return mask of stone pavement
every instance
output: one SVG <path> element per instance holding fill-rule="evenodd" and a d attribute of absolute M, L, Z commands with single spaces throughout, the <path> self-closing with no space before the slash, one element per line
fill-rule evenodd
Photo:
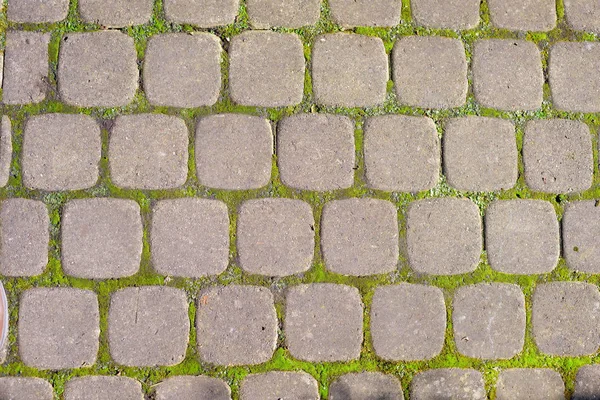
<path fill-rule="evenodd" d="M 150 400 L 280 400 L 600 399 L 600 175 L 598 164 L 600 117 L 600 2 L 582 0 L 6 0 L 0 12 L 0 278 L 8 291 L 10 320 L 9 342 L 0 352 L 0 400 Z"/>

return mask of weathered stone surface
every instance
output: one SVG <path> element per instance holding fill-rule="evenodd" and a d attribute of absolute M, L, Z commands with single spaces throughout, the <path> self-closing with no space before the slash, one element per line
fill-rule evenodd
<path fill-rule="evenodd" d="M 442 1 L 436 0 L 413 0 L 410 2 L 413 21 L 419 25 L 431 28 L 446 29 L 454 29 L 459 30 L 476 28 L 479 23 L 480 18 L 479 14 L 480 0 L 446 0 Z"/>
<path fill-rule="evenodd" d="M 600 237 L 600 207 L 596 207 L 596 201 L 592 200 L 588 201 L 578 201 L 566 204 L 562 222 L 563 253 L 568 265 L 573 270 L 586 273 L 600 273 L 600 243 L 598 243 L 598 237 Z"/>
<path fill-rule="evenodd" d="M 87 22 L 99 24 L 106 27 L 116 28 L 120 28 L 132 25 L 140 25 L 149 22 L 152 14 L 153 0 L 127 0 L 127 3 L 120 0 L 79 0 L 78 5 L 80 15 L 83 20 Z"/>
<path fill-rule="evenodd" d="M 376 287 L 371 306 L 371 335 L 375 352 L 378 357 L 391 361 L 407 361 L 431 359 L 439 354 L 442 350 L 444 343 L 446 324 L 446 311 L 443 293 L 439 288 L 431 286 L 403 283 L 396 285 Z"/>
<path fill-rule="evenodd" d="M 144 396 L 140 382 L 130 378 L 119 376 L 87 376 L 83 377 L 74 378 L 66 382 L 64 390 L 64 399 L 68 400 L 144 400 Z"/>
<path fill-rule="evenodd" d="M 489 0 L 488 5 L 491 23 L 497 27 L 512 30 L 529 31 L 548 31 L 553 29 L 557 24 L 556 4 L 554 0 Z"/>
<path fill-rule="evenodd" d="M 265 373 L 248 375 L 242 382 L 240 386 L 240 400 L 317 400 L 320 398 L 319 393 L 319 387 L 317 381 L 310 375 L 304 372 L 289 372 L 273 371 Z"/>
<path fill-rule="evenodd" d="M 38 400 L 54 400 L 53 389 L 50 383 L 45 380 L 40 378 L 20 377 L 0 377 L 0 398 L 10 400 L 29 400 L 33 399 Z"/>
<path fill-rule="evenodd" d="M 0 187 L 6 186 L 10 177 L 11 169 L 13 147 L 12 144 L 12 125 L 8 116 L 2 116 L 0 127 Z M 0 55 L 0 65 L 2 65 L 2 60 Z M 1 75 L 0 77 L 0 84 L 1 82 Z"/>
<path fill-rule="evenodd" d="M 185 291 L 169 287 L 159 286 L 148 286 L 144 287 L 131 287 L 119 290 L 112 295 L 110 305 L 108 317 L 108 338 L 111 357 L 118 364 L 129 366 L 151 367 L 176 365 L 184 359 L 189 338 L 190 324 L 188 313 L 188 303 Z"/>
<path fill-rule="evenodd" d="M 239 0 L 166 0 L 164 4 L 165 15 L 168 20 L 178 23 L 195 25 L 201 28 L 207 28 L 231 24 L 235 20 L 238 10 L 239 4 Z"/>
<path fill-rule="evenodd" d="M 95 363 L 99 345 L 99 312 L 97 296 L 93 291 L 70 288 L 34 288 L 27 290 L 21 295 L 19 307 L 18 330 L 18 345 L 20 358 L 28 366 L 39 369 L 50 369 L 57 370 L 90 366 Z"/>
<path fill-rule="evenodd" d="M 299 28 L 303 26 L 312 25 L 316 24 L 320 16 L 320 0 L 246 0 L 246 6 L 250 22 L 253 27 L 259 29 L 267 29 L 273 27 Z"/>
<path fill-rule="evenodd" d="M 572 395 L 572 400 L 600 400 L 600 366 L 596 364 L 594 365 L 587 365 L 583 366 L 577 371 L 573 396 Z"/>
<path fill-rule="evenodd" d="M 565 387 L 560 374 L 554 370 L 548 369 L 518 368 L 504 370 L 500 372 L 496 386 L 496 400 L 525 400 L 529 399 L 550 400 L 565 400 Z"/>
<path fill-rule="evenodd" d="M 21 23 L 49 23 L 61 21 L 67 17 L 69 5 L 69 0 L 10 0 L 8 4 L 7 18 L 11 21 Z"/>
<path fill-rule="evenodd" d="M 471 369 L 448 368 L 446 369 L 434 369 L 418 373 L 413 379 L 411 384 L 410 399 L 413 400 L 485 400 L 487 397 L 482 374 L 478 371 Z"/>
<path fill-rule="evenodd" d="M 584 0 L 564 0 L 563 2 L 565 15 L 567 23 L 572 29 L 580 31 L 592 31 L 596 33 L 600 33 L 600 4 Z"/>
<path fill-rule="evenodd" d="M 138 271 L 142 252 L 142 224 L 139 205 L 134 201 L 125 199 L 95 198 L 72 200 L 66 204 L 63 215 L 62 226 L 62 267 L 67 274 L 82 278 L 95 279 L 106 279 L 123 277 L 133 275 Z"/>
<path fill-rule="evenodd" d="M 364 372 L 362 373 L 351 373 L 343 375 L 332 382 L 329 388 L 329 400 L 366 399 L 404 400 L 404 398 L 399 380 L 396 377 L 377 372 Z"/>
<path fill-rule="evenodd" d="M 158 384 L 155 390 L 156 396 L 156 400 L 176 400 L 189 398 L 193 398 L 199 400 L 231 400 L 231 391 L 228 385 L 223 381 L 219 379 L 205 376 L 174 376 Z"/>
<path fill-rule="evenodd" d="M 401 0 L 329 0 L 329 4 L 333 20 L 344 27 L 366 26 L 377 27 L 390 27 L 399 24 L 401 11 Z"/>

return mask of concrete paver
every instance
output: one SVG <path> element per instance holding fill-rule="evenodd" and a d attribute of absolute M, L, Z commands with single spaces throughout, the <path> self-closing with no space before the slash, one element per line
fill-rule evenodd
<path fill-rule="evenodd" d="M 579 31 L 590 31 L 598 33 L 600 32 L 600 4 L 583 0 L 563 0 L 566 21 L 570 28 Z"/>
<path fill-rule="evenodd" d="M 480 0 L 446 0 L 442 2 L 435 0 L 411 0 L 410 4 L 413 20 L 416 24 L 430 28 L 447 29 L 470 29 L 474 28 L 479 24 L 480 18 Z"/>
<path fill-rule="evenodd" d="M 471 369 L 448 368 L 446 369 L 433 369 L 416 374 L 412 381 L 410 392 L 410 399 L 415 400 L 483 400 L 487 398 L 482 374 L 478 371 Z"/>
<path fill-rule="evenodd" d="M 503 370 L 500 373 L 496 385 L 496 399 L 501 400 L 524 400 L 529 399 L 552 400 L 565 400 L 565 386 L 560 374 L 556 371 L 549 369 L 517 368 Z"/>
<path fill-rule="evenodd" d="M 140 25 L 149 22 L 152 14 L 153 4 L 153 0 L 128 0 L 126 3 L 119 0 L 78 0 L 78 8 L 82 19 L 87 22 L 96 23 L 105 27 L 116 28 L 120 28 L 135 25 Z"/>
<path fill-rule="evenodd" d="M 64 400 L 79 400 L 83 399 L 92 400 L 144 400 L 144 396 L 141 383 L 132 378 L 117 376 L 88 376 L 84 377 L 73 378 L 66 382 L 64 390 Z"/>
<path fill-rule="evenodd" d="M 299 28 L 317 23 L 320 16 L 320 8 L 321 4 L 320 0 L 246 0 L 246 6 L 250 22 L 253 27 L 257 29 L 267 29 L 273 27 Z"/>
<path fill-rule="evenodd" d="M 304 372 L 276 371 L 248 375 L 242 382 L 240 386 L 240 400 L 279 400 L 283 399 L 290 400 L 317 400 L 320 398 L 319 393 L 319 387 L 317 381 L 310 375 Z"/>
<path fill-rule="evenodd" d="M 6 376 L 0 378 L 0 398 L 14 400 L 28 400 L 32 399 L 41 400 L 54 400 L 53 389 L 49 382 L 41 378 L 23 377 L 10 377 Z"/>
<path fill-rule="evenodd" d="M 572 399 L 573 400 L 596 400 L 600 399 L 600 366 L 596 365 L 584 365 L 577 371 Z"/>
<path fill-rule="evenodd" d="M 490 15 L 490 19 L 493 25 L 500 28 L 523 31 L 550 31 L 556 26 L 557 22 L 556 5 L 554 0 L 489 0 L 488 4 Z"/>
<path fill-rule="evenodd" d="M 565 207 L 562 222 L 563 256 L 565 257 L 568 267 L 576 271 L 587 273 L 600 273 L 600 246 L 597 240 L 600 234 L 600 209 L 594 200 L 587 201 L 579 201 L 568 203 Z"/>
<path fill-rule="evenodd" d="M 6 186 L 11 176 L 11 170 L 13 151 L 13 145 L 12 124 L 10 118 L 7 116 L 2 116 L 0 124 L 0 188 Z M 2 61 L 0 56 L 0 66 Z M 1 83 L 1 76 L 0 81 Z"/>
<path fill-rule="evenodd" d="M 389 27 L 397 25 L 400 21 L 401 7 L 402 5 L 401 0 L 329 0 L 329 4 L 331 11 L 332 20 L 347 28 L 358 26 L 383 27 Z"/>
<path fill-rule="evenodd" d="M 240 0 L 165 0 L 164 5 L 165 15 L 166 19 L 177 23 L 194 25 L 200 28 L 211 28 L 230 24 L 234 22 L 237 15 Z"/>
<path fill-rule="evenodd" d="M 9 21 L 21 23 L 49 23 L 61 21 L 67 17 L 69 6 L 69 0 L 12 0 L 8 2 L 7 17 Z"/>
<path fill-rule="evenodd" d="M 220 379 L 204 376 L 174 376 L 158 384 L 155 388 L 156 400 L 176 400 L 188 398 L 192 398 L 200 400 L 231 400 L 231 390 L 227 384 Z"/>
<path fill-rule="evenodd" d="M 403 400 L 404 398 L 400 382 L 396 377 L 376 372 L 365 372 L 361 373 L 351 373 L 343 375 L 332 382 L 329 388 L 329 399 L 334 400 L 357 399 L 372 399 Z"/>

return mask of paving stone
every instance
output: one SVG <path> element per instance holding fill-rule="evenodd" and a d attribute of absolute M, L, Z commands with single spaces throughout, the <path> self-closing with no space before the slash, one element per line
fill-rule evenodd
<path fill-rule="evenodd" d="M 589 127 L 583 122 L 559 119 L 529 121 L 526 126 L 523 147 L 524 174 L 526 183 L 532 190 L 549 193 L 581 192 L 591 187 L 593 176 L 593 160 L 592 139 Z"/>
<path fill-rule="evenodd" d="M 474 28 L 478 26 L 480 18 L 480 0 L 447 0 L 443 1 L 435 0 L 411 0 L 410 4 L 413 20 L 416 24 L 430 28 L 462 30 Z"/>
<path fill-rule="evenodd" d="M 416 201 L 409 206 L 407 218 L 407 252 L 410 267 L 418 273 L 441 275 L 449 275 L 460 274 L 474 271 L 478 264 L 482 249 L 482 223 L 477 206 L 471 201 L 467 199 L 447 198 L 436 198 Z"/>
<path fill-rule="evenodd" d="M 329 0 L 329 6 L 331 10 L 331 16 L 333 20 L 342 26 L 348 28 L 359 26 L 384 27 L 391 27 L 400 23 L 401 11 L 401 0 Z"/>
<path fill-rule="evenodd" d="M 212 364 L 225 366 L 261 364 L 271 359 L 277 343 L 278 322 L 272 294 L 267 287 L 230 285 L 228 286 L 211 288 L 202 292 L 198 298 L 196 321 L 198 352 L 202 361 Z"/>
<path fill-rule="evenodd" d="M 95 363 L 99 347 L 99 312 L 97 296 L 93 291 L 71 288 L 33 288 L 25 291 L 21 296 L 19 305 L 18 328 L 18 347 L 20 357 L 24 364 L 32 368 L 57 370 L 91 366 Z"/>
<path fill-rule="evenodd" d="M 597 239 L 600 235 L 600 207 L 596 207 L 596 201 L 592 200 L 590 201 L 575 201 L 566 205 L 562 221 L 563 254 L 569 267 L 575 271 L 587 273 L 600 273 L 600 245 Z"/>
<path fill-rule="evenodd" d="M 424 37 L 408 36 L 396 41 L 392 56 L 393 76 L 397 97 L 400 103 L 423 108 L 449 108 L 463 106 L 466 101 L 468 87 L 467 72 L 467 64 L 464 46 L 460 40 L 451 38 L 430 36 Z"/>
<path fill-rule="evenodd" d="M 354 125 L 348 117 L 328 114 L 298 114 L 293 116 L 285 118 L 279 123 L 277 131 L 277 160 L 281 179 L 284 185 L 295 188 L 305 190 L 325 191 L 352 187 L 354 180 L 355 152 L 354 143 Z"/>
<path fill-rule="evenodd" d="M 119 0 L 79 0 L 78 5 L 79 12 L 82 19 L 87 22 L 96 23 L 104 27 L 115 28 L 121 28 L 133 25 L 140 25 L 149 22 L 152 15 L 153 0 L 129 0 L 126 2 Z"/>
<path fill-rule="evenodd" d="M 252 26 L 257 29 L 268 29 L 272 27 L 276 27 L 299 28 L 305 26 L 316 24 L 320 16 L 320 8 L 321 4 L 320 0 L 246 0 L 246 7 L 249 19 Z"/>
<path fill-rule="evenodd" d="M 48 74 L 49 67 L 48 58 L 48 48 L 50 37 L 50 33 L 44 33 L 20 31 L 7 31 L 6 36 L 6 46 L 4 58 L 4 66 L 2 86 L 3 90 L 2 95 L 3 103 L 13 105 L 21 104 L 38 103 L 44 100 L 49 87 Z"/>
<path fill-rule="evenodd" d="M 566 20 L 567 23 L 571 29 L 581 31 L 591 31 L 596 33 L 600 33 L 600 5 L 596 2 L 592 2 L 585 0 L 564 0 L 563 3 Z"/>
<path fill-rule="evenodd" d="M 162 200 L 154 206 L 150 236 L 153 266 L 159 274 L 192 278 L 198 278 L 222 273 L 227 267 L 229 259 L 229 219 L 227 206 L 220 201 L 196 198 L 186 198 L 184 199 Z"/>
<path fill-rule="evenodd" d="M 551 369 L 516 368 L 504 370 L 500 372 L 496 386 L 496 400 L 525 400 L 529 399 L 550 400 L 565 400 L 565 386 L 559 373 Z"/>
<path fill-rule="evenodd" d="M 53 389 L 50 383 L 43 379 L 30 377 L 10 377 L 6 376 L 0 378 L 0 398 L 10 400 L 29 400 L 33 399 L 38 400 L 54 400 Z"/>
<path fill-rule="evenodd" d="M 446 310 L 443 293 L 439 288 L 431 286 L 402 283 L 397 285 L 381 286 L 376 288 L 372 301 L 370 314 L 371 334 L 374 349 L 377 356 L 388 361 L 409 361 L 430 359 L 441 353 L 444 344 L 446 324 Z"/>
<path fill-rule="evenodd" d="M 67 17 L 69 6 L 69 0 L 10 0 L 8 4 L 7 18 L 11 21 L 21 23 L 49 23 L 61 21 Z"/>
<path fill-rule="evenodd" d="M 483 378 L 481 373 L 472 369 L 446 368 L 448 369 L 433 369 L 416 374 L 412 381 L 410 395 L 410 400 L 483 400 L 487 399 Z"/>
<path fill-rule="evenodd" d="M 312 62 L 312 79 L 314 96 L 317 103 L 329 106 L 354 107 L 367 107 L 379 105 L 385 101 L 387 84 L 389 79 L 388 60 L 382 40 L 375 37 L 346 33 L 337 33 L 318 36 L 315 40 L 313 47 Z"/>
<path fill-rule="evenodd" d="M 149 102 L 154 105 L 187 108 L 213 105 L 217 102 L 221 88 L 221 58 L 222 54 L 221 41 L 217 36 L 207 33 L 195 32 L 193 36 L 186 33 L 176 33 L 156 35 L 149 39 L 145 57 L 143 74 L 144 88 Z"/>
<path fill-rule="evenodd" d="M 110 305 L 108 317 L 108 338 L 111 357 L 118 364 L 129 366 L 151 367 L 160 366 L 171 366 L 180 363 L 185 357 L 189 337 L 190 325 L 188 314 L 188 302 L 184 290 L 161 286 L 147 286 L 145 287 L 131 287 L 119 290 L 112 295 Z"/>
<path fill-rule="evenodd" d="M 168 20 L 178 23 L 194 25 L 201 28 L 207 28 L 226 25 L 234 23 L 238 10 L 240 0 L 166 0 L 164 3 L 165 15 Z"/>
<path fill-rule="evenodd" d="M 220 114 L 204 117 L 199 120 L 196 129 L 196 138 L 195 155 L 197 176 L 201 184 L 209 187 L 230 190 L 241 190 L 256 189 L 266 186 L 271 179 L 273 148 L 273 132 L 268 120 L 260 117 L 238 114 Z"/>
<path fill-rule="evenodd" d="M 157 114 L 118 115 L 111 130 L 108 155 L 110 172 L 112 181 L 115 185 L 131 189 L 172 189 L 183 185 L 187 181 L 188 167 L 188 145 L 189 140 L 187 127 L 183 119 L 173 116 Z"/>
<path fill-rule="evenodd" d="M 551 203 L 539 200 L 502 200 L 491 203 L 486 211 L 485 224 L 486 228 L 485 238 L 488 260 L 492 268 L 503 273 L 516 274 L 537 274 L 550 272 L 556 267 L 560 253 L 559 226 L 554 208 Z"/>
<path fill-rule="evenodd" d="M 174 376 L 156 385 L 156 400 L 176 400 L 183 399 L 210 400 L 231 400 L 231 391 L 228 385 L 223 381 L 219 379 L 206 376 Z"/>
<path fill-rule="evenodd" d="M 515 129 L 515 125 L 510 121 L 496 118 L 474 117 L 451 118 L 445 124 L 443 140 L 444 156 L 444 170 L 449 184 L 455 188 L 464 191 L 472 191 L 487 192 L 510 189 L 515 186 L 518 176 L 518 154 Z"/>
<path fill-rule="evenodd" d="M 542 68 L 540 51 L 533 42 L 522 40 L 489 39 L 475 41 L 472 66 L 475 98 L 484 107 L 495 108 L 508 111 L 531 110 L 540 108 L 542 103 L 544 78 Z"/>
<path fill-rule="evenodd" d="M 137 272 L 140 264 L 142 249 L 142 224 L 139 205 L 134 200 L 107 198 L 69 200 L 64 209 L 62 224 L 62 266 L 66 274 L 82 278 L 93 279 L 106 279 L 130 276 Z"/>
<path fill-rule="evenodd" d="M 576 356 L 589 355 L 596 352 L 600 346 L 600 293 L 595 285 L 582 282 L 551 282 L 553 283 L 540 284 L 536 287 L 533 297 L 532 316 L 533 336 L 539 350 L 543 353 L 560 356 Z"/>
<path fill-rule="evenodd" d="M 572 395 L 572 400 L 600 400 L 600 365 L 587 365 L 583 366 L 577 371 L 573 396 Z"/>
<path fill-rule="evenodd" d="M 69 104 L 81 107 L 116 107 L 128 105 L 134 98 L 138 85 L 138 74 L 137 57 L 133 38 L 123 33 L 112 30 L 82 33 L 68 33 L 62 39 L 60 49 L 58 71 L 58 89 L 62 100 Z"/>
<path fill-rule="evenodd" d="M 87 376 L 72 379 L 66 382 L 64 392 L 64 400 L 144 400 L 141 383 L 134 379 L 120 376 Z"/>
<path fill-rule="evenodd" d="M 494 26 L 505 29 L 524 31 L 549 31 L 556 27 L 557 22 L 556 5 L 555 0 L 489 0 L 488 5 L 491 21 Z"/>
<path fill-rule="evenodd" d="M 363 306 L 358 289 L 350 286 L 326 283 L 297 285 L 290 288 L 287 294 L 284 327 L 287 348 L 292 356 L 297 359 L 312 362 L 323 362 L 346 361 L 354 360 L 359 358 L 363 336 Z"/>
<path fill-rule="evenodd" d="M 2 116 L 0 124 L 0 187 L 6 186 L 11 175 L 11 168 L 13 148 L 12 143 L 12 125 L 8 116 Z M 2 61 L 0 56 L 0 66 Z M 0 77 L 0 83 L 1 81 L 1 75 Z"/>
<path fill-rule="evenodd" d="M 346 400 L 350 399 L 357 400 L 382 399 L 389 400 L 403 400 L 404 398 L 400 383 L 396 377 L 377 372 L 365 372 L 361 373 L 351 373 L 343 375 L 332 382 L 329 388 L 329 400 Z"/>
<path fill-rule="evenodd" d="M 386 273 L 396 270 L 399 253 L 399 233 L 397 210 L 393 203 L 382 200 L 365 198 L 361 199 L 354 198 L 329 202 L 324 206 L 321 227 L 321 246 L 326 268 L 333 272 L 346 275 L 362 276 Z"/>
<path fill-rule="evenodd" d="M 313 259 L 315 242 L 314 219 L 310 205 L 300 200 L 284 199 L 258 199 L 244 202 L 239 209 L 237 228 L 237 244 L 240 265 L 243 270 L 250 273 L 271 276 L 283 276 L 301 273 L 306 271 L 310 268 Z"/>
<path fill-rule="evenodd" d="M 304 372 L 291 372 L 274 371 L 265 373 L 248 375 L 242 382 L 240 388 L 240 400 L 316 400 L 320 399 L 319 392 L 319 386 L 316 380 L 310 375 Z"/>

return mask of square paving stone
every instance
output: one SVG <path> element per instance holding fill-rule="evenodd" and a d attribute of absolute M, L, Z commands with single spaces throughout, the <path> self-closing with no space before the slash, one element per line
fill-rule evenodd
<path fill-rule="evenodd" d="M 470 191 L 487 192 L 510 189 L 515 186 L 518 176 L 518 155 L 515 126 L 511 121 L 494 118 L 476 117 L 451 118 L 445 123 L 443 141 L 444 169 L 449 185 L 463 191 Z"/>
<path fill-rule="evenodd" d="M 150 238 L 153 265 L 157 272 L 162 275 L 198 278 L 222 273 L 227 267 L 229 259 L 229 219 L 227 206 L 221 201 L 196 198 L 161 200 L 154 206 Z"/>
<path fill-rule="evenodd" d="M 556 4 L 555 0 L 488 0 L 488 6 L 490 14 L 490 20 L 494 26 L 505 29 L 524 31 L 549 31 L 553 29 L 557 23 Z"/>
<path fill-rule="evenodd" d="M 23 151 L 22 158 L 23 182 L 26 187 L 48 191 L 80 190 L 90 188 L 97 183 L 99 176 L 99 164 L 101 157 L 101 131 L 97 122 L 91 117 L 86 115 L 64 114 L 44 114 L 31 117 L 26 122 L 23 135 Z"/>
<path fill-rule="evenodd" d="M 0 187 L 6 186 L 11 175 L 11 168 L 13 151 L 12 140 L 12 125 L 9 116 L 2 116 L 0 124 Z M 2 58 L 0 55 L 0 65 L 2 65 Z M 1 81 L 1 75 L 0 77 L 0 83 Z"/>
<path fill-rule="evenodd" d="M 363 306 L 358 289 L 350 286 L 326 283 L 317 283 L 294 286 L 289 289 L 286 298 L 286 305 L 284 327 L 286 346 L 293 358 L 311 362 L 322 362 L 347 361 L 359 359 L 363 337 Z"/>
<path fill-rule="evenodd" d="M 117 117 L 110 133 L 108 156 L 112 183 L 118 186 L 130 189 L 172 189 L 183 185 L 187 181 L 188 167 L 188 145 L 189 139 L 187 127 L 183 119 L 173 116 L 157 114 L 139 114 L 135 115 L 126 115 Z"/>
<path fill-rule="evenodd" d="M 573 400 L 600 400 L 600 365 L 596 364 L 597 365 L 587 365 L 583 366 L 577 371 L 572 399 Z"/>
<path fill-rule="evenodd" d="M 393 400 L 403 400 L 404 398 L 400 382 L 396 377 L 377 372 L 365 372 L 361 373 L 351 373 L 343 375 L 331 383 L 329 389 L 329 400 L 347 400 L 351 399 L 360 400 L 378 399 Z"/>
<path fill-rule="evenodd" d="M 411 384 L 410 397 L 411 400 L 485 400 L 487 397 L 482 374 L 478 371 L 471 369 L 448 368 L 446 369 L 434 369 L 418 373 L 413 379 Z"/>
<path fill-rule="evenodd" d="M 416 201 L 410 204 L 407 216 L 407 251 L 410 268 L 419 273 L 438 275 L 451 275 L 467 273 L 475 270 L 479 262 L 482 249 L 482 224 L 478 207 L 471 201 L 467 199 L 447 198 L 437 198 Z"/>
<path fill-rule="evenodd" d="M 78 7 L 81 18 L 86 22 L 99 24 L 104 27 L 115 28 L 121 28 L 133 25 L 140 25 L 149 22 L 152 15 L 153 0 L 127 0 L 127 2 L 120 0 L 78 0 Z"/>
<path fill-rule="evenodd" d="M 479 24 L 480 16 L 480 0 L 446 0 L 442 1 L 436 0 L 411 0 L 410 4 L 413 21 L 418 25 L 430 28 L 463 30 L 475 28 Z"/>
<path fill-rule="evenodd" d="M 49 382 L 41 378 L 19 377 L 0 377 L 0 398 L 10 400 L 29 400 L 33 399 L 38 400 L 53 400 L 54 398 L 53 388 Z"/>
<path fill-rule="evenodd" d="M 248 375 L 241 383 L 240 388 L 240 400 L 319 400 L 319 386 L 316 380 L 310 375 L 304 372 L 291 372 L 273 371 L 265 373 Z"/>
<path fill-rule="evenodd" d="M 271 179 L 273 148 L 273 135 L 271 126 L 268 120 L 260 117 L 238 114 L 219 114 L 201 118 L 196 126 L 195 149 L 196 171 L 199 182 L 203 185 L 213 188 L 231 190 L 240 190 L 257 189 L 268 185 Z"/>
<path fill-rule="evenodd" d="M 598 237 L 600 237 L 600 207 L 597 207 L 595 199 L 590 201 L 579 201 L 568 203 L 565 207 L 562 223 L 563 254 L 569 267 L 575 271 L 595 274 L 600 273 L 600 243 L 598 243 Z"/>
<path fill-rule="evenodd" d="M 492 268 L 503 273 L 528 275 L 550 272 L 556 267 L 560 253 L 559 225 L 554 207 L 550 202 L 538 200 L 502 200 L 491 203 L 486 211 L 485 224 L 486 228 L 485 238 L 488 260 Z"/>
<path fill-rule="evenodd" d="M 156 400 L 175 400 L 186 399 L 207 400 L 231 400 L 231 391 L 228 385 L 223 381 L 219 379 L 206 376 L 175 376 L 164 381 L 155 386 Z"/>
<path fill-rule="evenodd" d="M 103 198 L 79 199 L 69 201 L 64 208 L 62 224 L 62 266 L 66 274 L 81 278 L 94 279 L 106 279 L 130 276 L 137 272 L 140 264 L 142 249 L 142 224 L 139 205 L 134 200 Z"/>
<path fill-rule="evenodd" d="M 274 107 L 289 106 L 299 104 L 302 100 L 304 93 L 305 63 L 302 43 L 298 35 L 290 33 L 280 33 L 268 31 L 247 31 L 232 38 L 229 49 L 229 87 L 232 100 L 236 103 L 244 105 L 264 107 Z"/>
<path fill-rule="evenodd" d="M 526 400 L 530 399 L 545 400 L 565 400 L 565 386 L 560 374 L 554 370 L 548 369 L 518 368 L 504 370 L 500 372 L 496 386 L 496 400 Z"/>
<path fill-rule="evenodd" d="M 221 58 L 222 54 L 221 41 L 217 36 L 207 33 L 195 32 L 193 36 L 186 33 L 176 33 L 156 35 L 149 39 L 144 62 L 143 75 L 144 89 L 149 102 L 154 105 L 187 108 L 213 105 L 217 102 L 221 88 Z"/>
<path fill-rule="evenodd" d="M 582 282 L 551 282 L 553 283 L 540 284 L 536 287 L 533 297 L 532 316 L 533 336 L 540 352 L 547 354 L 561 356 L 580 356 L 594 354 L 600 346 L 600 293 L 595 285 Z"/>
<path fill-rule="evenodd" d="M 354 125 L 348 117 L 328 114 L 298 114 L 284 119 L 279 123 L 277 131 L 277 161 L 282 182 L 287 186 L 303 190 L 327 191 L 352 187 L 354 180 L 355 154 L 354 135 Z"/>
<path fill-rule="evenodd" d="M 66 382 L 64 390 L 64 400 L 143 400 L 145 399 L 140 382 L 134 379 L 118 376 L 87 376 L 72 379 Z"/>
<path fill-rule="evenodd" d="M 314 255 L 315 238 L 314 226 L 315 222 L 310 205 L 300 200 L 284 199 L 258 199 L 244 202 L 239 209 L 237 228 L 237 244 L 240 265 L 243 270 L 250 273 L 271 276 L 283 276 L 301 273 L 306 271 L 310 268 Z"/>
<path fill-rule="evenodd" d="M 9 0 L 8 5 L 7 17 L 11 21 L 21 23 L 49 23 L 61 21 L 67 17 L 69 6 L 69 0 Z"/>
<path fill-rule="evenodd" d="M 483 106 L 507 111 L 532 110 L 540 108 L 542 103 L 544 78 L 542 68 L 540 51 L 533 42 L 523 40 L 493 39 L 475 41 L 472 68 L 473 72 L 474 94 L 477 101 Z"/>
<path fill-rule="evenodd" d="M 326 268 L 333 272 L 346 275 L 363 276 L 386 273 L 396 270 L 399 253 L 399 233 L 397 210 L 393 203 L 377 199 L 358 199 L 337 200 L 327 203 L 323 210 L 321 226 L 321 246 Z"/>
<path fill-rule="evenodd" d="M 376 288 L 371 304 L 370 321 L 371 335 L 375 352 L 378 357 L 390 361 L 410 361 L 431 359 L 441 353 L 444 344 L 446 324 L 446 308 L 443 294 L 439 287 L 402 283 L 397 285 L 381 286 Z"/>
<path fill-rule="evenodd" d="M 238 10 L 240 0 L 165 0 L 164 5 L 165 15 L 167 20 L 178 23 L 194 25 L 201 28 L 208 28 L 226 25 L 234 23 Z"/>
<path fill-rule="evenodd" d="M 329 106 L 354 107 L 367 107 L 379 105 L 385 101 L 387 84 L 389 78 L 388 59 L 382 39 L 375 37 L 346 33 L 336 33 L 318 36 L 313 44 L 312 65 L 312 79 L 314 96 L 317 103 Z"/>
<path fill-rule="evenodd" d="M 383 27 L 391 27 L 400 23 L 402 0 L 329 0 L 329 4 L 332 19 L 342 26 L 348 28 L 358 26 Z"/>
<path fill-rule="evenodd" d="M 252 26 L 257 29 L 268 29 L 272 27 L 299 28 L 304 26 L 316 24 L 320 16 L 321 0 L 246 0 L 246 7 L 249 19 Z"/>
<path fill-rule="evenodd" d="M 571 29 L 581 31 L 591 31 L 596 33 L 600 33 L 600 3 L 586 0 L 564 0 L 563 2 L 565 15 L 567 23 Z"/>
<path fill-rule="evenodd" d="M 19 305 L 18 328 L 18 345 L 20 358 L 26 366 L 41 369 L 50 369 L 54 370 L 87 367 L 95 364 L 99 346 L 99 312 L 97 296 L 93 291 L 70 288 L 33 288 L 25 291 L 21 296 Z"/>
<path fill-rule="evenodd" d="M 592 185 L 593 173 L 593 157 L 592 138 L 589 127 L 583 122 L 559 119 L 529 121 L 526 126 L 523 144 L 523 157 L 525 181 L 532 190 L 549 193 L 556 193 L 579 192 L 589 189 Z"/>
<path fill-rule="evenodd" d="M 190 325 L 188 313 L 188 301 L 184 290 L 161 286 L 147 286 L 145 287 L 133 287 L 122 289 L 112 294 L 108 317 L 108 338 L 111 357 L 118 364 L 129 366 L 143 367 L 170 366 L 180 363 L 185 357 L 189 337 Z"/>
<path fill-rule="evenodd" d="M 198 351 L 201 361 L 211 364 L 224 366 L 247 365 L 254 365 L 264 363 L 271 359 L 277 344 L 278 328 L 278 322 L 272 294 L 267 287 L 232 285 L 212 288 L 202 291 L 198 297 L 196 320 L 197 340 Z"/>
<path fill-rule="evenodd" d="M 451 38 L 430 36 L 426 37 L 408 36 L 398 40 L 395 44 L 392 56 L 393 76 L 398 101 L 402 104 L 425 108 L 447 108 L 458 107 L 465 104 L 468 88 L 466 55 L 464 46 L 460 40 Z"/>
<path fill-rule="evenodd" d="M 138 85 L 138 74 L 137 55 L 133 38 L 123 33 L 112 30 L 94 32 L 78 33 L 68 33 L 62 39 L 60 49 L 58 71 L 58 90 L 62 100 L 68 104 L 81 107 L 116 107 L 128 105 L 134 98 Z"/>

